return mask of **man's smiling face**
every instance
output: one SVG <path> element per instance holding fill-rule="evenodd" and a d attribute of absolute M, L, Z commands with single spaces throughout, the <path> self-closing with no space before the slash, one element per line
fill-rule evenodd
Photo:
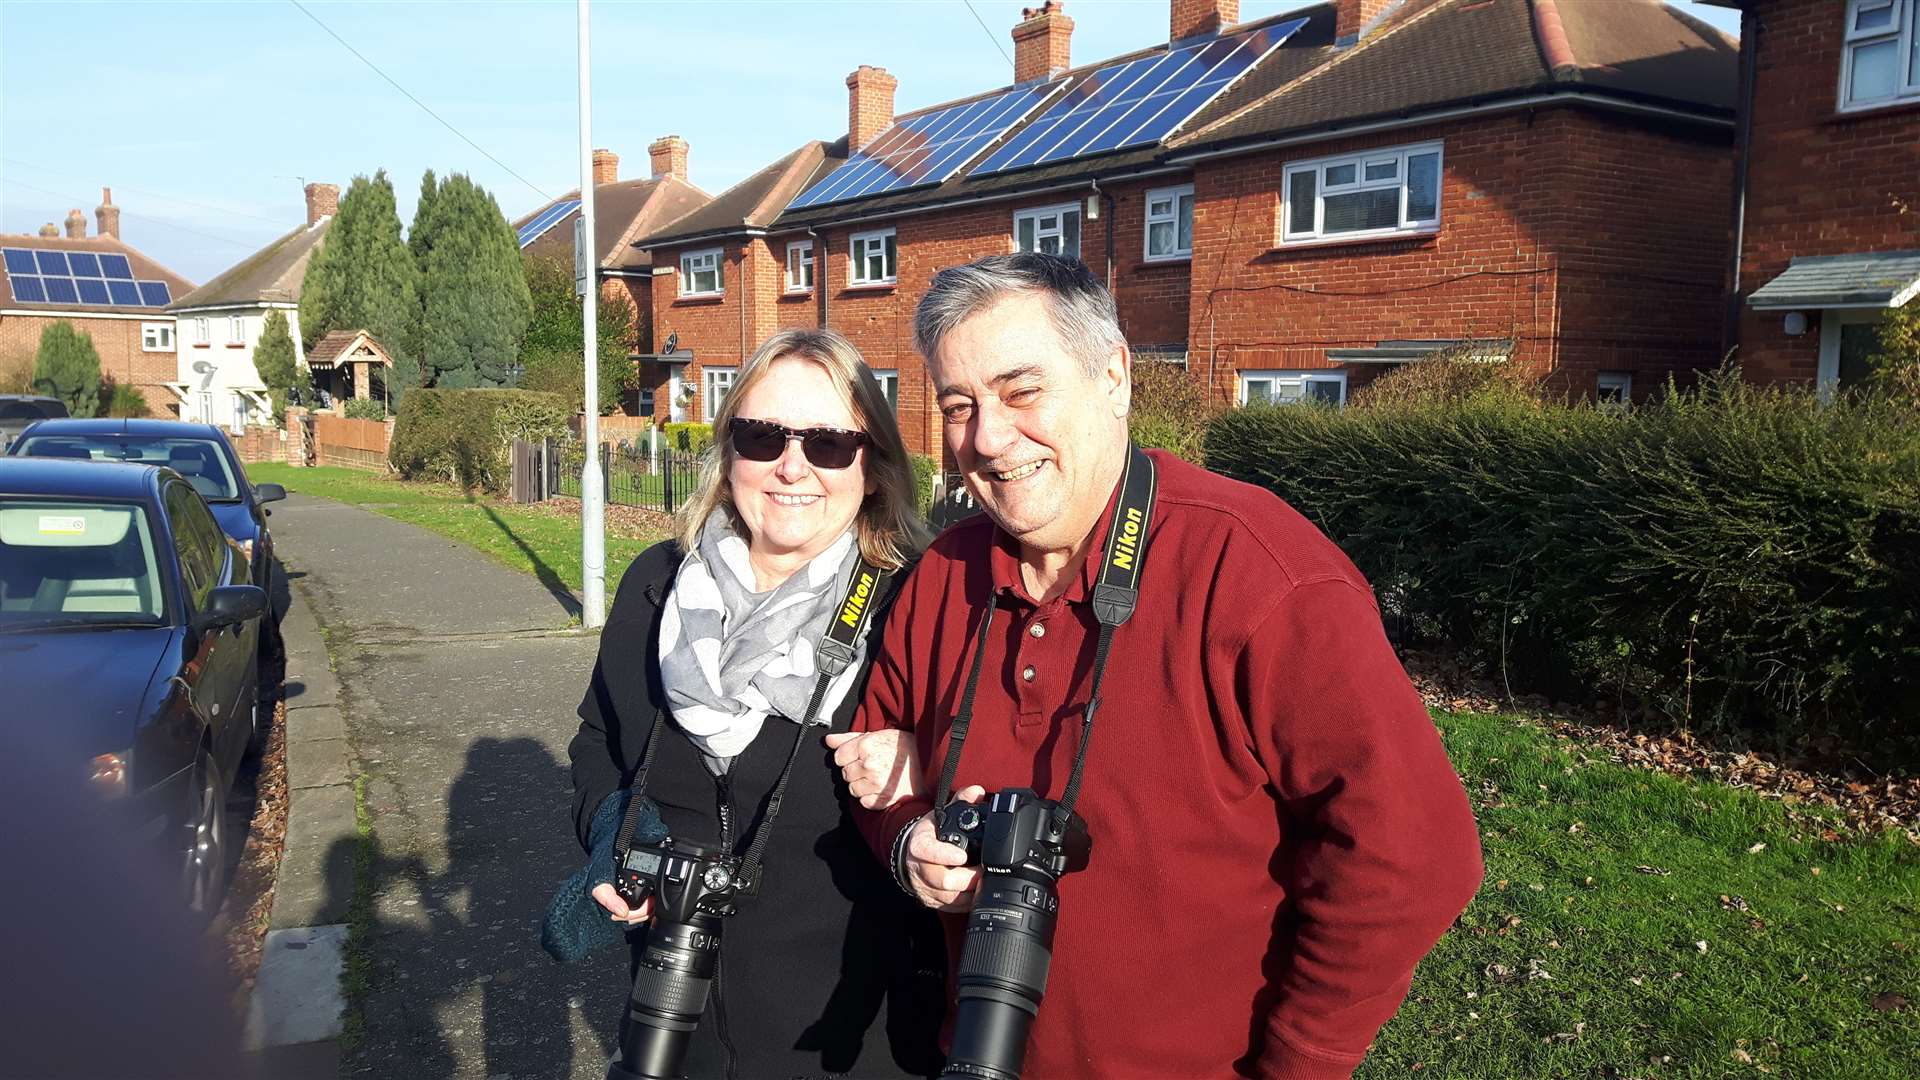
<path fill-rule="evenodd" d="M 947 332 L 927 364 L 943 418 L 944 437 L 975 498 L 998 524 L 1032 553 L 1071 550 L 1090 533 L 1107 503 L 1127 452 L 1126 418 L 1130 386 L 1125 350 L 1116 348 L 1096 376 L 1089 376 L 1081 359 L 1061 341 L 1042 293 L 1025 292 L 1007 295 Z"/>

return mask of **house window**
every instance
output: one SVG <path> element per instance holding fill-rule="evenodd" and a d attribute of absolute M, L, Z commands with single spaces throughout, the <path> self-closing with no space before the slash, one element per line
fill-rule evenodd
<path fill-rule="evenodd" d="M 207 346 L 210 342 L 210 319 L 206 317 L 200 317 L 193 320 L 195 331 L 195 344 L 199 346 Z"/>
<path fill-rule="evenodd" d="M 1282 242 L 1436 232 L 1440 222 L 1441 145 L 1432 143 L 1287 164 L 1282 216 Z"/>
<path fill-rule="evenodd" d="M 1846 13 L 1845 50 L 1841 73 L 1840 104 L 1841 109 L 1867 108 L 1920 98 L 1920 0 L 1850 0 Z"/>
<path fill-rule="evenodd" d="M 1597 401 L 1604 407 L 1624 408 L 1629 407 L 1632 401 L 1632 377 L 1630 372 L 1602 371 L 1597 374 Z"/>
<path fill-rule="evenodd" d="M 891 410 L 897 412 L 898 406 L 898 369 L 870 369 Z"/>
<path fill-rule="evenodd" d="M 680 284 L 679 295 L 685 297 L 722 295 L 724 286 L 721 249 L 716 248 L 682 254 L 680 260 Z"/>
<path fill-rule="evenodd" d="M 877 231 L 853 234 L 850 241 L 850 259 L 849 280 L 852 285 L 892 284 L 896 282 L 896 231 L 890 228 Z"/>
<path fill-rule="evenodd" d="M 173 351 L 173 326 L 166 323 L 142 323 L 142 351 Z"/>
<path fill-rule="evenodd" d="M 1186 258 L 1191 256 L 1194 189 L 1191 184 L 1177 187 L 1151 190 L 1146 195 L 1145 257 L 1149 260 Z"/>
<path fill-rule="evenodd" d="M 786 275 L 786 289 L 790 292 L 801 292 L 811 290 L 814 285 L 815 266 L 812 240 L 789 242 L 786 251 L 787 268 Z"/>
<path fill-rule="evenodd" d="M 212 424 L 216 422 L 213 410 L 213 393 L 209 391 L 200 391 L 198 395 L 198 414 L 195 418 L 196 422 Z"/>
<path fill-rule="evenodd" d="M 738 369 L 731 367 L 705 367 L 703 371 L 704 394 L 703 409 L 703 421 L 710 424 L 714 422 L 724 398 L 731 389 L 738 373 Z"/>
<path fill-rule="evenodd" d="M 1078 204 L 1065 204 L 1015 212 L 1014 218 L 1014 236 L 1017 248 L 1022 251 L 1062 255 L 1078 259 L 1080 253 L 1080 234 L 1081 212 Z"/>
<path fill-rule="evenodd" d="M 1345 372 L 1325 370 L 1307 371 L 1251 370 L 1239 374 L 1239 400 L 1242 405 L 1259 404 L 1293 404 L 1305 402 L 1321 403 L 1337 406 L 1345 404 L 1347 380 Z"/>
<path fill-rule="evenodd" d="M 229 345 L 242 345 L 245 340 L 245 328 L 243 316 L 232 316 L 228 318 L 227 341 Z"/>
<path fill-rule="evenodd" d="M 237 434 L 244 433 L 247 423 L 249 412 L 249 406 L 248 399 L 242 394 L 236 392 L 231 394 L 232 406 L 230 430 Z"/>

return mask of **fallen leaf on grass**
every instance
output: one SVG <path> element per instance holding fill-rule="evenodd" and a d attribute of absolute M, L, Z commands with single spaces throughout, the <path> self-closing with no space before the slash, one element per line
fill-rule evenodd
<path fill-rule="evenodd" d="M 1908 999 L 1902 994 L 1891 992 L 1882 992 L 1874 996 L 1870 1001 L 1871 1006 L 1877 1011 L 1884 1012 L 1894 1012 L 1906 1009 L 1909 1005 Z"/>
<path fill-rule="evenodd" d="M 1736 1049 L 1732 1051 L 1730 1056 L 1737 1062 L 1743 1064 L 1753 1064 L 1753 1059 L 1749 1053 L 1741 1049 Z"/>
<path fill-rule="evenodd" d="M 1759 842 L 1749 847 L 1746 851 L 1750 854 L 1757 854 L 1766 849 L 1767 845 L 1763 842 Z"/>
<path fill-rule="evenodd" d="M 1698 940 L 1693 943 L 1695 947 L 1700 953 L 1705 954 L 1709 948 L 1708 942 L 1704 940 Z"/>
<path fill-rule="evenodd" d="M 1724 909 L 1746 912 L 1750 910 L 1748 902 L 1743 897 L 1736 895 L 1721 894 L 1718 898 Z"/>
<path fill-rule="evenodd" d="M 1659 867 L 1647 865 L 1639 865 L 1634 868 L 1636 872 L 1643 874 L 1659 876 L 1670 876 L 1671 871 Z"/>
<path fill-rule="evenodd" d="M 1561 1032 L 1544 1038 L 1543 1042 L 1549 1043 L 1556 1042 L 1572 1042 L 1578 1039 L 1584 1032 L 1585 1022 L 1576 1022 L 1573 1032 Z"/>

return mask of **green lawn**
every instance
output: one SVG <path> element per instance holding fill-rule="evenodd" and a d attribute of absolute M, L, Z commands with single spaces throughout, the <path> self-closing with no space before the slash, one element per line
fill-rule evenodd
<path fill-rule="evenodd" d="M 580 528 L 577 521 L 438 484 L 405 482 L 364 471 L 335 467 L 298 468 L 277 463 L 256 463 L 246 467 L 251 482 L 279 482 L 294 492 L 334 499 L 416 525 L 471 546 L 506 565 L 578 591 L 582 588 Z M 665 535 L 630 537 L 609 533 L 606 539 L 606 578 L 609 597 L 633 557 Z"/>

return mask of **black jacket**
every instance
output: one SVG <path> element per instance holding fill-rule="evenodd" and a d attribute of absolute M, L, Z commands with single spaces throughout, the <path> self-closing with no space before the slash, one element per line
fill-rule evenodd
<path fill-rule="evenodd" d="M 824 743 L 810 735 L 804 743 L 764 856 L 761 888 L 724 924 L 718 974 L 688 1057 L 689 1076 L 764 1080 L 836 1076 L 903 1077 L 936 1074 L 942 1066 L 936 1039 L 944 1007 L 945 948 L 936 917 L 903 894 L 873 857 L 850 817 L 851 799 Z M 720 781 L 710 776 L 695 745 L 666 716 L 657 654 L 660 618 L 682 556 L 676 543 L 663 542 L 642 553 L 624 574 L 602 635 L 599 657 L 579 713 L 583 724 L 570 745 L 576 831 L 584 847 L 594 811 L 606 795 L 630 782 L 654 723 L 664 723 L 646 786 L 672 836 L 719 845 L 721 801 L 731 799 L 735 851 L 744 853 L 794 741 L 793 720 L 771 719 Z M 831 731 L 847 731 L 866 682 L 864 670 L 832 719 Z M 896 574 L 874 613 L 868 641 L 878 642 L 883 619 L 904 574 Z M 631 934 L 636 960 L 645 932 Z"/>

